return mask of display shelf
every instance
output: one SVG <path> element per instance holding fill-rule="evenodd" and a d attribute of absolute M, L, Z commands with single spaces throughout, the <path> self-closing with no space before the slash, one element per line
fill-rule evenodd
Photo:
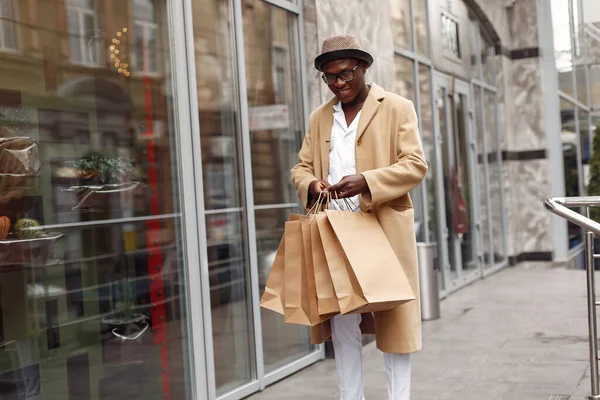
<path fill-rule="evenodd" d="M 10 266 L 39 267 L 43 267 L 55 265 L 58 261 L 51 258 L 54 254 L 54 245 L 57 240 L 65 235 L 61 233 L 50 233 L 48 234 L 42 234 L 39 238 L 27 239 L 9 238 L 5 240 L 0 240 L 0 267 Z"/>
<path fill-rule="evenodd" d="M 78 199 L 78 203 L 71 208 L 74 211 L 103 211 L 120 208 L 121 200 L 121 196 L 138 188 L 147 186 L 139 182 L 126 182 L 128 183 L 96 185 L 72 186 L 64 190 L 70 192 L 76 192 Z"/>

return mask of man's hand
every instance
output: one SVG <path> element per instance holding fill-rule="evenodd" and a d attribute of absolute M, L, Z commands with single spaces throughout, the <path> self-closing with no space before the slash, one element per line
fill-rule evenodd
<path fill-rule="evenodd" d="M 325 180 L 314 180 L 309 186 L 309 202 L 308 206 L 311 207 L 315 203 L 318 198 L 320 193 L 327 192 L 328 188 L 330 187 L 329 183 Z"/>
<path fill-rule="evenodd" d="M 370 192 L 368 185 L 366 180 L 362 174 L 357 174 L 344 177 L 336 184 L 329 187 L 328 190 L 330 192 L 336 193 L 338 198 L 350 198 L 360 194 L 366 194 Z"/>

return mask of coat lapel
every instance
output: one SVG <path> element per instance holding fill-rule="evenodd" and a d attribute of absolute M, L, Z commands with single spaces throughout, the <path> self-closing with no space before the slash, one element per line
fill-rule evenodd
<path fill-rule="evenodd" d="M 337 98 L 333 97 L 327 104 L 320 116 L 319 121 L 319 139 L 320 143 L 322 172 L 320 179 L 327 179 L 329 172 L 329 158 L 331 134 L 333 123 L 334 113 L 333 106 L 338 102 Z"/>
<path fill-rule="evenodd" d="M 385 96 L 385 91 L 379 86 L 373 83 L 372 82 L 370 91 L 368 96 L 363 106 L 360 119 L 356 137 L 357 142 L 361 137 L 364 133 L 369 124 L 377 112 L 381 103 L 381 101 Z"/>

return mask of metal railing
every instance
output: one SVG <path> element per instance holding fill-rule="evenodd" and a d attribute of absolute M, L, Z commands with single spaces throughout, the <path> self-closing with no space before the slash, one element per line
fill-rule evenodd
<path fill-rule="evenodd" d="M 553 213 L 577 225 L 586 230 L 585 239 L 585 252 L 587 284 L 588 326 L 589 332 L 589 351 L 591 386 L 591 394 L 587 399 L 594 400 L 600 400 L 600 392 L 598 371 L 597 324 L 596 308 L 600 303 L 596 299 L 594 258 L 600 258 L 600 255 L 594 254 L 594 236 L 600 236 L 600 223 L 593 221 L 590 217 L 590 207 L 600 206 L 600 196 L 584 197 L 554 198 L 545 200 L 545 207 Z M 586 208 L 586 217 L 568 208 Z"/>

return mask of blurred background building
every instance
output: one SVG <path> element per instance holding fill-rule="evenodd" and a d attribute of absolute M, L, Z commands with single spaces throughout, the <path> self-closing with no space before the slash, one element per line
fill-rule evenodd
<path fill-rule="evenodd" d="M 0 242 L 0 399 L 241 399 L 325 357 L 324 346 L 310 346 L 307 328 L 284 324 L 279 315 L 261 310 L 258 303 L 289 213 L 302 212 L 288 174 L 300 148 L 309 113 L 331 96 L 312 63 L 323 39 L 338 33 L 353 32 L 376 58 L 367 78 L 415 102 L 430 170 L 424 183 L 413 192 L 418 242 L 437 242 L 441 296 L 446 296 L 468 284 L 520 261 L 544 260 L 579 265 L 582 252 L 582 232 L 543 210 L 545 197 L 585 195 L 589 179 L 590 142 L 600 120 L 600 6 L 593 0 L 265 0 L 0 0 L 0 149 L 21 163 L 38 164 L 33 173 L 19 174 L 0 164 L 0 217 L 36 219 L 45 233 L 26 242 L 13 235 Z M 28 144 L 14 153 L 16 136 Z M 463 217 L 469 220 L 466 230 L 456 222 Z"/>

